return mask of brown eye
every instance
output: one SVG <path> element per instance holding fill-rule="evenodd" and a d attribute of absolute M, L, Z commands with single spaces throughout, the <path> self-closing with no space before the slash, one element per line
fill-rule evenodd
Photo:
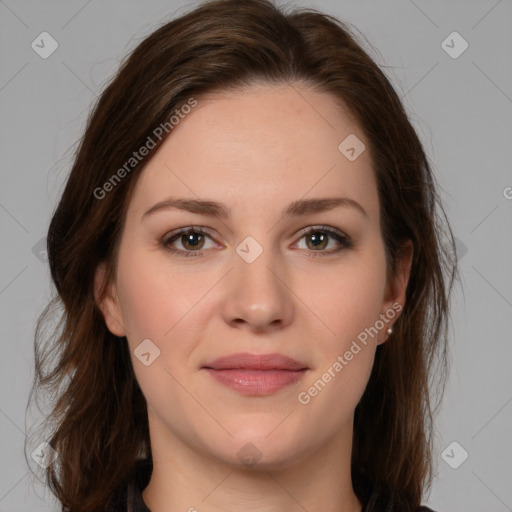
<path fill-rule="evenodd" d="M 311 253 L 319 253 L 317 254 L 311 254 L 315 256 L 322 255 L 328 255 L 339 252 L 344 249 L 354 246 L 349 237 L 340 232 L 339 232 L 327 227 L 318 227 L 316 228 L 312 228 L 302 232 L 300 240 L 306 239 L 305 248 L 307 250 Z M 330 250 L 325 250 L 330 246 Z"/>
<path fill-rule="evenodd" d="M 316 250 L 317 249 L 324 249 L 328 244 L 329 239 L 330 235 L 322 232 L 314 232 L 305 236 L 307 240 L 311 241 L 311 244 L 307 244 L 308 248 Z"/>
<path fill-rule="evenodd" d="M 169 251 L 187 256 L 197 256 L 202 255 L 201 250 L 217 246 L 208 234 L 200 228 L 193 228 L 189 227 L 181 229 L 177 232 L 172 233 L 163 240 L 162 245 Z M 208 239 L 212 240 L 212 246 L 208 247 L 204 247 L 207 240 Z M 177 244 L 181 244 L 181 248 L 176 246 Z"/>
<path fill-rule="evenodd" d="M 200 233 L 193 232 L 189 233 L 180 235 L 180 241 L 186 249 L 191 249 L 195 250 L 203 248 L 204 243 L 204 235 Z"/>

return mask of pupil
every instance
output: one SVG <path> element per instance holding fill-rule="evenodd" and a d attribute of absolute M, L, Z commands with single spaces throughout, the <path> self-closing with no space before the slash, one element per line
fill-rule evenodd
<path fill-rule="evenodd" d="M 196 241 L 194 244 L 194 238 L 197 237 L 201 237 L 202 235 L 198 233 L 191 233 L 187 235 L 184 236 L 186 237 L 186 241 L 185 245 L 188 245 L 192 247 L 195 247 L 200 244 L 200 241 Z"/>
<path fill-rule="evenodd" d="M 325 234 L 321 234 L 319 235 L 317 234 L 313 234 L 309 236 L 311 236 L 311 240 L 313 241 L 313 245 L 314 247 L 318 247 L 320 245 L 324 242 Z M 317 243 L 315 243 L 315 239 Z"/>

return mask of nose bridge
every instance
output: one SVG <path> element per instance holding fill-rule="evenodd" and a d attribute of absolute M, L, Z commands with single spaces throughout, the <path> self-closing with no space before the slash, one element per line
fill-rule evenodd
<path fill-rule="evenodd" d="M 234 266 L 233 271 L 229 273 L 230 284 L 224 304 L 224 313 L 225 321 L 233 325 L 243 324 L 256 330 L 263 330 L 274 327 L 287 325 L 291 321 L 293 314 L 293 308 L 292 297 L 286 285 L 285 270 L 278 251 L 272 247 L 266 247 L 254 238 L 248 235 L 236 248 L 236 253 L 233 257 Z M 266 236 L 265 240 L 269 240 L 270 236 Z"/>

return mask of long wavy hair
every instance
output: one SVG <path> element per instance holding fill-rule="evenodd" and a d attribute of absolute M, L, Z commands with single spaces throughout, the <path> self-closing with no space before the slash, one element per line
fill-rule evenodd
<path fill-rule="evenodd" d="M 94 274 L 101 261 L 107 264 L 107 281 L 114 277 L 121 230 L 133 189 L 144 166 L 172 131 L 155 138 L 155 129 L 168 123 L 171 116 L 193 97 L 200 101 L 202 93 L 240 89 L 256 84 L 300 84 L 333 96 L 347 106 L 368 137 L 379 194 L 383 234 L 390 277 L 394 274 L 404 241 L 412 240 L 414 252 L 405 306 L 388 341 L 378 346 L 369 382 L 355 411 L 352 468 L 391 496 L 404 510 L 417 508 L 433 481 L 433 419 L 446 385 L 449 355 L 447 348 L 449 301 L 457 269 L 454 239 L 428 158 L 395 90 L 348 24 L 309 8 L 288 12 L 266 0 L 219 0 L 205 3 L 154 31 L 125 59 L 91 111 L 84 134 L 77 147 L 72 168 L 48 230 L 47 247 L 52 279 L 57 292 L 39 317 L 35 333 L 35 374 L 28 405 L 44 396 L 49 408 L 39 429 L 25 442 L 25 454 L 45 439 L 59 455 L 44 471 L 46 484 L 68 512 L 94 512 L 106 509 L 116 491 L 126 484 L 139 458 L 152 460 L 146 402 L 134 375 L 127 342 L 109 333 L 94 294 Z M 133 156 L 133 152 L 146 144 L 149 136 L 157 146 L 112 184 L 112 178 Z"/>

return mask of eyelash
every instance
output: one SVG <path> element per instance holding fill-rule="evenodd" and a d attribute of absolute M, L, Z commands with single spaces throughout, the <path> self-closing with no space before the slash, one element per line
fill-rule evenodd
<path fill-rule="evenodd" d="M 306 236 L 315 233 L 323 233 L 333 238 L 343 246 L 335 250 L 326 251 L 322 250 L 317 251 L 311 250 L 307 250 L 311 257 L 326 256 L 335 254 L 345 249 L 353 247 L 353 244 L 349 237 L 327 226 L 320 226 L 316 227 L 308 228 L 300 233 L 299 241 Z M 203 255 L 203 251 L 185 251 L 178 249 L 172 248 L 170 244 L 184 234 L 190 234 L 192 233 L 205 235 L 212 238 L 202 227 L 188 226 L 189 227 L 182 228 L 165 237 L 161 242 L 163 247 L 170 252 L 185 257 L 197 257 Z"/>

